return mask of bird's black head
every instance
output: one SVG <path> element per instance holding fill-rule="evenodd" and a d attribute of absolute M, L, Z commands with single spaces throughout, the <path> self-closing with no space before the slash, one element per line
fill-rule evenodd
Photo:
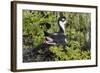
<path fill-rule="evenodd" d="M 59 17 L 58 21 L 59 21 L 63 22 L 66 21 L 66 17 L 64 16 L 60 16 L 62 17 Z"/>

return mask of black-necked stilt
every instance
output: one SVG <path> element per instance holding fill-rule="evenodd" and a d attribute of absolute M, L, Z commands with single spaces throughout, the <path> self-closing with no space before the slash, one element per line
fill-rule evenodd
<path fill-rule="evenodd" d="M 44 33 L 46 38 L 45 39 L 45 43 L 52 45 L 61 44 L 66 44 L 66 40 L 65 31 L 65 25 L 67 22 L 66 17 L 62 16 L 60 16 L 58 20 L 59 31 L 58 32 L 50 33 L 46 31 L 44 31 Z"/>

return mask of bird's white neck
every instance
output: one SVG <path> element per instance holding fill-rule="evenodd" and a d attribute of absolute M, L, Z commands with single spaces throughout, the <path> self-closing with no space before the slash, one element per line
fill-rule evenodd
<path fill-rule="evenodd" d="M 63 30 L 65 33 L 65 26 L 64 25 L 66 24 L 66 20 L 65 22 L 59 21 L 60 26 Z"/>

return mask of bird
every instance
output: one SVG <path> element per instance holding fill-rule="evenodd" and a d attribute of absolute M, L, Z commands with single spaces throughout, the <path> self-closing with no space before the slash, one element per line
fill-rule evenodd
<path fill-rule="evenodd" d="M 65 16 L 61 16 L 58 18 L 58 22 L 59 30 L 58 32 L 50 33 L 46 31 L 44 31 L 45 39 L 45 43 L 52 45 L 58 45 L 56 44 L 60 45 L 63 44 L 61 45 L 65 45 L 67 41 L 66 39 L 65 32 L 65 25 L 67 22 L 66 17 Z"/>

